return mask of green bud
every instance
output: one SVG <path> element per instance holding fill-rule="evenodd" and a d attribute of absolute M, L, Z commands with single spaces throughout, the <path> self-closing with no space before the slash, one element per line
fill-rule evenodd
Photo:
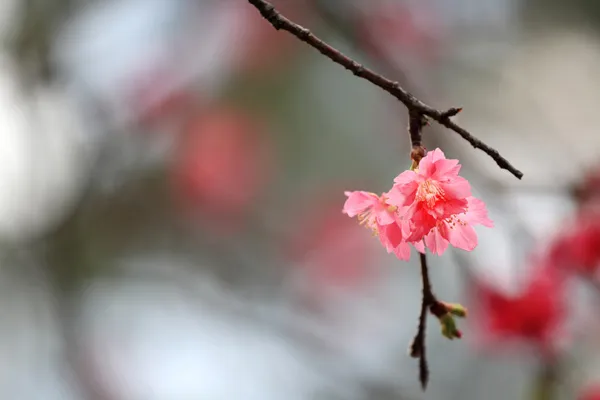
<path fill-rule="evenodd" d="M 455 303 L 448 303 L 442 302 L 447 311 L 453 315 L 458 317 L 463 318 L 467 317 L 467 309 L 463 306 L 461 304 Z"/>
<path fill-rule="evenodd" d="M 443 316 L 439 318 L 441 325 L 441 331 L 443 336 L 451 340 L 462 337 L 462 333 L 457 329 L 455 320 L 453 316 L 449 312 Z"/>

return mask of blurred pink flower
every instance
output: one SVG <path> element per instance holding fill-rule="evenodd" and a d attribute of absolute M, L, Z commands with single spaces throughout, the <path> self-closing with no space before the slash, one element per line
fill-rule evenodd
<path fill-rule="evenodd" d="M 332 289 L 341 287 L 352 291 L 360 288 L 378 276 L 378 264 L 370 261 L 374 255 L 372 247 L 366 237 L 358 230 L 353 222 L 340 213 L 337 202 L 324 199 L 308 205 L 306 212 L 300 212 L 298 218 L 299 223 L 294 224 L 292 235 L 284 248 L 289 259 L 302 266 L 308 282 L 303 288 L 304 292 L 302 298 L 305 303 L 318 308 L 327 298 Z"/>
<path fill-rule="evenodd" d="M 589 386 L 584 388 L 580 393 L 577 398 L 579 400 L 600 400 L 600 384 L 593 384 Z"/>
<path fill-rule="evenodd" d="M 440 57 L 441 41 L 444 35 L 439 18 L 434 8 L 423 2 L 408 5 L 397 2 L 381 1 L 373 1 L 364 12 L 360 12 L 361 18 L 358 29 L 361 33 L 360 38 L 367 47 L 377 54 L 381 53 L 388 58 L 401 54 L 423 63 L 433 63 Z"/>
<path fill-rule="evenodd" d="M 205 110 L 191 119 L 184 131 L 176 152 L 172 171 L 175 191 L 184 208 L 193 211 L 202 211 L 204 215 L 221 221 L 235 219 L 244 213 L 269 179 L 273 157 L 271 144 L 265 133 L 265 127 L 262 122 L 240 110 L 224 106 Z"/>
<path fill-rule="evenodd" d="M 245 14 L 243 18 L 245 25 L 244 36 L 239 38 L 240 42 L 238 55 L 239 59 L 237 69 L 244 73 L 269 72 L 284 66 L 292 60 L 297 51 L 303 45 L 286 32 L 278 32 L 267 22 L 263 19 L 253 7 L 244 7 Z M 310 13 L 309 3 L 303 2 L 295 2 L 283 1 L 274 3 L 278 11 L 296 22 L 302 23 Z"/>

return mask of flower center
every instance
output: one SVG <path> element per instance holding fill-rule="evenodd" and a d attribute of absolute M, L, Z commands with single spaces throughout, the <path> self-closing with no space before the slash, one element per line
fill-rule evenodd
<path fill-rule="evenodd" d="M 445 196 L 444 190 L 439 186 L 437 182 L 427 179 L 419 185 L 416 194 L 416 200 L 420 202 L 424 202 L 428 208 L 433 208 L 437 202 L 444 200 Z"/>

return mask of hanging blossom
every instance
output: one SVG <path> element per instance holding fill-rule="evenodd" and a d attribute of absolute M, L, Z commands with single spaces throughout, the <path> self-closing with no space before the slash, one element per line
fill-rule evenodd
<path fill-rule="evenodd" d="M 472 196 L 469 182 L 458 175 L 461 167 L 458 160 L 446 159 L 444 153 L 439 149 L 435 149 L 422 158 L 417 168 L 403 172 L 395 178 L 394 183 L 390 191 L 379 196 L 373 193 L 360 191 L 346 192 L 347 200 L 342 211 L 351 217 L 358 216 L 360 223 L 369 227 L 380 240 L 389 253 L 393 252 L 399 258 L 407 261 L 410 257 L 410 243 L 420 252 L 424 252 L 426 245 L 434 254 L 442 255 L 449 245 L 471 252 L 477 246 L 478 240 L 473 225 L 493 227 L 493 223 L 489 218 L 485 204 L 480 200 Z"/>

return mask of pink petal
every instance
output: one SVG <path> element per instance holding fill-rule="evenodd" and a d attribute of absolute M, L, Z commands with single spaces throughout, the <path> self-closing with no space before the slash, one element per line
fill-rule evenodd
<path fill-rule="evenodd" d="M 413 223 L 409 220 L 402 218 L 397 218 L 397 223 L 400 227 L 404 238 L 406 238 L 412 234 L 413 230 Z M 400 215 L 404 215 L 401 212 Z"/>
<path fill-rule="evenodd" d="M 469 182 L 465 179 L 461 177 L 457 176 L 448 181 L 439 183 L 440 187 L 444 190 L 446 194 L 454 198 L 463 199 L 471 196 L 471 187 Z"/>
<path fill-rule="evenodd" d="M 425 254 L 425 245 L 423 241 L 421 239 L 420 241 L 414 242 L 412 243 L 416 250 L 421 253 L 424 254 Z"/>
<path fill-rule="evenodd" d="M 440 161 L 440 160 L 444 160 L 446 159 L 445 155 L 441 149 L 437 148 L 427 153 L 429 154 L 426 155 L 430 155 L 430 158 L 433 163 L 436 163 Z"/>
<path fill-rule="evenodd" d="M 488 212 L 484 202 L 481 200 L 474 197 L 467 198 L 468 204 L 468 210 L 463 218 L 466 222 L 473 225 L 476 224 L 480 224 L 487 227 L 492 228 L 494 225 L 493 221 L 488 217 Z"/>
<path fill-rule="evenodd" d="M 408 226 L 410 229 L 410 234 L 408 235 L 405 234 L 406 240 L 412 242 L 421 240 L 436 224 L 436 220 L 417 204 L 413 207 L 412 207 L 414 211 L 410 211 L 405 214 L 405 219 L 409 219 L 410 223 Z"/>
<path fill-rule="evenodd" d="M 402 242 L 394 249 L 394 253 L 398 259 L 407 261 L 410 260 L 410 256 L 411 250 L 409 244 L 406 242 Z"/>
<path fill-rule="evenodd" d="M 433 159 L 435 150 L 429 152 L 423 157 L 419 163 L 418 170 L 418 174 L 423 178 L 427 179 L 432 177 L 435 171 L 435 168 Z"/>
<path fill-rule="evenodd" d="M 446 159 L 444 154 L 438 147 L 435 150 L 429 151 L 421 161 L 420 160 L 418 171 L 421 176 L 425 178 L 431 178 L 436 179 L 437 173 L 437 164 L 441 162 Z"/>
<path fill-rule="evenodd" d="M 398 185 L 403 186 L 411 184 L 419 179 L 418 174 L 415 172 L 410 170 L 406 170 L 401 173 L 394 179 L 394 183 Z"/>
<path fill-rule="evenodd" d="M 394 181 L 395 182 L 391 190 L 386 194 L 385 194 L 388 199 L 389 204 L 400 207 L 407 206 L 414 202 L 415 195 L 418 188 L 418 183 L 420 179 L 414 171 L 405 171 L 397 176 Z"/>
<path fill-rule="evenodd" d="M 346 191 L 345 194 L 348 198 L 345 203 L 343 209 L 343 213 L 346 213 L 349 217 L 353 217 L 363 212 L 369 208 L 379 203 L 379 198 L 372 193 L 367 192 L 363 191 Z"/>
<path fill-rule="evenodd" d="M 458 223 L 453 226 L 445 230 L 444 234 L 448 239 L 448 240 L 454 247 L 462 249 L 468 251 L 474 250 L 478 243 L 477 235 L 474 229 L 471 225 L 467 224 L 463 225 L 463 224 Z"/>
<path fill-rule="evenodd" d="M 424 238 L 425 243 L 432 253 L 439 255 L 442 255 L 446 250 L 448 246 L 448 240 L 443 237 L 439 229 L 432 229 Z"/>
<path fill-rule="evenodd" d="M 395 216 L 386 209 L 382 205 L 378 205 L 376 208 L 375 213 L 376 219 L 378 224 L 383 225 L 387 225 L 392 224 L 396 222 Z"/>
<path fill-rule="evenodd" d="M 432 178 L 441 181 L 445 180 L 445 179 L 457 177 L 461 167 L 458 160 L 454 159 L 444 159 L 446 158 L 435 161 L 435 171 L 433 174 Z"/>
<path fill-rule="evenodd" d="M 448 201 L 446 201 L 445 205 L 444 203 L 446 216 L 458 214 L 463 214 L 467 209 L 468 205 L 468 201 L 465 199 L 453 199 Z"/>
<path fill-rule="evenodd" d="M 400 227 L 396 224 L 390 224 L 383 226 L 379 227 L 379 237 L 381 242 L 390 254 L 403 240 L 403 236 Z"/>
<path fill-rule="evenodd" d="M 465 213 L 468 204 L 466 200 L 462 199 L 453 199 L 442 202 L 435 205 L 432 209 L 428 209 L 427 213 L 438 220 L 442 220 L 456 214 L 461 214 Z"/>
<path fill-rule="evenodd" d="M 386 193 L 384 195 L 388 204 L 398 207 L 404 207 L 413 202 L 415 197 L 417 184 L 414 185 L 414 189 L 409 187 L 407 187 L 412 185 L 403 186 L 395 185 Z"/>

